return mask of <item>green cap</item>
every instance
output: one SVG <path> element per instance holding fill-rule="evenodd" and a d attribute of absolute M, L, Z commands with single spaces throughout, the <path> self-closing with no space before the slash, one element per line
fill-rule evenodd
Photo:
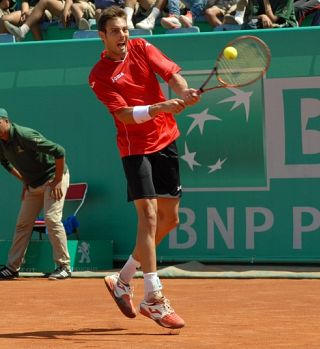
<path fill-rule="evenodd" d="M 4 108 L 0 108 L 0 118 L 8 118 L 8 114 L 6 110 Z"/>

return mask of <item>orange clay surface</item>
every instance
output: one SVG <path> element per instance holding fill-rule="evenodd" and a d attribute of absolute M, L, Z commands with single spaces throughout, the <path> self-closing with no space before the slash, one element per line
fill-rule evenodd
<path fill-rule="evenodd" d="M 73 349 L 77 348 L 152 349 L 200 349 L 204 348 L 221 349 L 269 349 L 303 349 L 320 348 L 320 280 L 304 279 L 163 279 L 165 295 L 169 298 L 176 311 L 185 319 L 187 326 L 177 334 L 161 327 L 152 321 L 139 314 L 136 319 L 127 319 L 119 311 L 106 289 L 102 278 L 72 279 L 58 281 L 36 278 L 21 278 L 16 280 L 0 282 L 1 303 L 0 308 L 0 349 Z M 143 279 L 135 279 L 133 283 L 135 290 L 135 303 L 137 306 L 143 294 Z"/>

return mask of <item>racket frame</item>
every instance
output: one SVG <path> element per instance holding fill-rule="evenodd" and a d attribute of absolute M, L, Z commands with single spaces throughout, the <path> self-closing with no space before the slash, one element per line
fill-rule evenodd
<path fill-rule="evenodd" d="M 205 92 L 216 89 L 221 88 L 236 88 L 246 86 L 251 84 L 255 82 L 259 79 L 266 73 L 270 66 L 271 58 L 271 53 L 269 48 L 265 42 L 259 38 L 255 36 L 249 35 L 245 35 L 237 38 L 231 41 L 226 45 L 223 48 L 217 57 L 215 65 L 210 73 L 207 78 L 200 87 L 197 92 L 199 95 Z M 256 41 L 265 48 L 266 56 L 266 64 L 265 68 L 261 72 L 261 74 L 254 79 L 244 83 L 238 84 L 229 84 L 225 82 L 215 74 L 217 74 L 217 69 L 218 63 L 224 54 L 224 50 L 226 47 L 233 46 L 237 42 L 246 39 L 251 39 Z M 216 75 L 217 81 L 221 84 L 216 86 L 208 88 L 204 88 L 211 79 L 213 75 Z"/>

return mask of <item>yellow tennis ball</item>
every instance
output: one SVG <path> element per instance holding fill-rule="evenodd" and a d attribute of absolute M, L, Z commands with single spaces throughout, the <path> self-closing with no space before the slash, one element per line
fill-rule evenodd
<path fill-rule="evenodd" d="M 231 46 L 229 46 L 225 48 L 223 52 L 225 58 L 231 60 L 236 59 L 238 54 L 237 50 L 235 50 L 237 49 Z"/>

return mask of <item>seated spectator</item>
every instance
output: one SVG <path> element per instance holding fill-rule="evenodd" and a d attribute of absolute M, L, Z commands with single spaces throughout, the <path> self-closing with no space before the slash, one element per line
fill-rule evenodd
<path fill-rule="evenodd" d="M 224 18 L 226 15 L 230 15 L 234 12 L 235 12 L 237 5 L 237 0 L 208 0 L 205 11 L 205 13 L 207 20 L 211 25 L 212 27 L 216 27 L 222 25 L 224 22 Z"/>
<path fill-rule="evenodd" d="M 293 0 L 271 0 L 271 2 L 268 0 L 250 0 L 244 12 L 244 20 L 239 14 L 238 8 L 239 2 L 237 5 L 237 9 L 236 16 L 232 18 L 230 16 L 225 19 L 230 24 L 232 19 L 234 24 L 239 24 L 243 21 L 242 29 L 265 29 L 269 28 L 290 27 L 295 27 L 298 25 L 296 19 L 294 9 Z M 245 0 L 241 2 L 242 9 Z"/>
<path fill-rule="evenodd" d="M 15 11 L 16 9 L 16 1 L 14 0 L 0 0 L 0 18 L 4 15 L 8 14 Z"/>
<path fill-rule="evenodd" d="M 80 0 L 82 1 L 75 1 L 71 6 L 71 13 L 74 19 L 79 30 L 89 30 L 90 28 L 90 24 L 88 20 L 90 19 L 94 19 L 96 14 L 96 9 L 94 4 L 90 1 Z"/>
<path fill-rule="evenodd" d="M 315 11 L 320 10 L 320 4 L 319 0 L 298 0 L 294 2 L 295 15 L 299 25 L 300 26 L 305 18 L 310 14 Z"/>
<path fill-rule="evenodd" d="M 207 0 L 182 0 L 184 6 L 188 9 L 185 14 L 181 14 L 181 6 L 179 0 L 168 0 L 167 7 L 169 14 L 168 16 L 161 19 L 161 25 L 165 28 L 170 29 L 184 27 L 191 27 L 195 19 L 204 15 L 204 13 L 206 6 Z"/>
<path fill-rule="evenodd" d="M 235 15 L 233 16 L 230 14 L 229 13 L 224 16 L 224 24 L 241 25 L 243 24 L 243 19 L 245 14 L 246 8 L 248 4 L 248 0 L 240 0 L 237 2 Z"/>
<path fill-rule="evenodd" d="M 7 31 L 4 25 L 3 17 L 6 16 L 8 16 L 14 12 L 18 12 L 19 11 L 14 11 L 14 7 L 12 7 L 12 2 L 11 4 L 10 0 L 0 0 L 0 33 L 7 33 Z M 20 19 L 21 15 L 21 14 L 20 10 L 19 12 L 12 16 L 12 20 L 16 21 L 18 23 Z"/>
<path fill-rule="evenodd" d="M 27 18 L 31 13 L 34 7 L 38 2 L 40 0 L 23 0 L 21 3 L 21 9 L 10 13 L 5 15 L 2 18 L 2 22 L 7 21 L 15 25 L 20 26 L 25 23 L 25 22 Z M 35 40 L 41 40 L 42 38 L 42 34 L 40 26 L 40 23 L 36 23 L 30 28 L 32 32 L 33 36 Z M 47 11 L 45 16 L 49 19 L 53 16 Z M 6 28 L 5 27 L 3 23 L 3 25 L 4 31 L 7 32 Z"/>
<path fill-rule="evenodd" d="M 111 6 L 118 6 L 124 8 L 125 6 L 125 1 L 123 0 L 95 0 L 95 7 L 96 9 L 95 14 L 96 22 L 98 23 L 100 17 L 103 10 Z"/>
<path fill-rule="evenodd" d="M 8 0 L 1 0 L 0 3 L 0 18 L 4 17 L 3 16 L 3 15 L 11 13 L 10 12 L 10 8 L 9 10 L 10 5 L 10 1 Z"/>
<path fill-rule="evenodd" d="M 127 21 L 129 30 L 134 28 L 133 19 L 135 16 L 136 28 L 151 30 L 154 28 L 157 17 L 158 18 L 166 3 L 166 0 L 156 0 L 155 2 L 152 0 L 125 0 L 125 7 L 124 9 L 127 15 Z M 140 20 L 141 17 L 146 17 L 142 20 Z"/>
<path fill-rule="evenodd" d="M 16 26 L 7 21 L 4 21 L 4 25 L 9 32 L 15 36 L 17 41 L 22 41 L 33 26 L 41 21 L 47 9 L 54 16 L 60 19 L 65 28 L 70 21 L 71 13 L 70 9 L 72 4 L 72 0 L 67 0 L 63 2 L 59 0 L 39 0 L 39 1 L 34 8 L 31 13 L 27 18 L 24 24 L 20 26 Z"/>

